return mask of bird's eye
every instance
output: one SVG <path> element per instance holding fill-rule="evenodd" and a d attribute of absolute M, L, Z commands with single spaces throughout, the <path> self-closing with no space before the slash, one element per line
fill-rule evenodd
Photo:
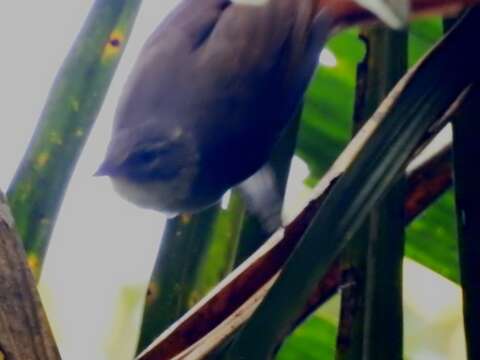
<path fill-rule="evenodd" d="M 164 179 L 173 177 L 178 173 L 180 164 L 183 160 L 183 153 L 178 151 L 179 148 L 167 142 L 158 142 L 154 143 L 148 143 L 138 147 L 136 151 L 132 151 L 124 164 L 124 168 L 130 177 L 140 180 Z"/>
<path fill-rule="evenodd" d="M 163 157 L 172 150 L 172 144 L 168 142 L 164 141 L 157 141 L 159 142 L 147 143 L 140 146 L 131 153 L 129 157 L 129 161 L 135 163 L 139 165 L 148 165 L 154 162 Z"/>
<path fill-rule="evenodd" d="M 147 149 L 143 149 L 133 153 L 129 156 L 127 161 L 130 166 L 147 166 L 152 163 L 157 159 L 159 154 L 154 150 Z"/>
<path fill-rule="evenodd" d="M 137 154 L 137 156 L 136 156 L 138 161 L 144 163 L 149 163 L 155 160 L 156 156 L 156 155 L 155 151 L 149 150 L 145 150 L 147 151 L 142 151 Z"/>

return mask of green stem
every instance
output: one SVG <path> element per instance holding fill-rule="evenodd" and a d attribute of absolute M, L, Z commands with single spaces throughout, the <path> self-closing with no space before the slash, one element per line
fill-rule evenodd
<path fill-rule="evenodd" d="M 211 245 L 202 261 L 202 265 L 197 277 L 195 291 L 191 299 L 190 305 L 194 304 L 199 300 L 212 288 L 228 275 L 234 267 L 234 263 L 236 258 L 240 240 L 240 235 L 243 228 L 245 213 L 244 201 L 235 189 L 232 193 L 227 209 L 221 210 L 213 228 L 212 239 Z"/>
<path fill-rule="evenodd" d="M 224 210 L 217 206 L 194 215 L 183 215 L 168 221 L 151 278 L 145 306 L 137 351 L 139 353 L 143 350 L 160 334 L 170 325 L 181 316 L 232 270 L 238 244 L 244 213 L 243 202 L 234 191 L 230 200 L 228 207 Z"/>
<path fill-rule="evenodd" d="M 403 352 L 402 335 L 403 331 L 401 279 L 401 273 L 404 250 L 404 215 L 403 210 L 404 196 L 403 185 L 403 176 L 385 197 L 372 211 L 368 219 L 354 236 L 346 251 L 344 262 L 345 287 L 342 293 L 342 310 L 339 330 L 337 359 L 360 359 L 401 358 Z M 361 35 L 367 46 L 367 54 L 364 63 L 359 66 L 355 120 L 357 129 L 369 118 L 405 72 L 407 64 L 407 33 L 393 31 L 378 26 L 363 30 Z M 382 291 L 387 287 L 392 291 Z"/>
<path fill-rule="evenodd" d="M 365 307 L 363 355 L 363 359 L 403 359 L 403 328 L 402 275 L 404 252 L 405 236 L 403 202 L 405 197 L 405 180 L 401 177 L 378 206 L 372 212 L 370 216 L 370 229 L 367 262 L 365 302 Z"/>
<path fill-rule="evenodd" d="M 480 346 L 478 342 L 480 334 L 480 284 L 478 279 L 480 252 L 480 207 L 480 174 L 477 169 L 480 152 L 480 145 L 478 141 L 478 134 L 480 134 L 480 124 L 478 117 L 480 110 L 480 86 L 477 82 L 469 92 L 460 111 L 456 115 L 453 123 L 454 135 L 454 166 L 458 232 L 460 262 L 461 282 L 463 290 L 463 307 L 468 360 L 480 359 Z"/>
<path fill-rule="evenodd" d="M 189 298 L 195 286 L 196 276 L 201 265 L 201 261 L 211 241 L 211 235 L 215 221 L 219 211 L 218 206 L 192 216 L 188 215 L 181 215 L 168 221 L 163 235 L 159 251 L 148 289 L 137 351 L 142 351 L 152 340 L 185 312 L 188 308 Z"/>
<path fill-rule="evenodd" d="M 124 49 L 141 2 L 140 0 L 96 0 L 82 29 L 56 78 L 32 139 L 8 191 L 8 198 L 20 234 L 25 246 L 33 272 L 38 278 L 49 241 L 66 189 L 78 159 L 103 102 L 121 55 Z"/>

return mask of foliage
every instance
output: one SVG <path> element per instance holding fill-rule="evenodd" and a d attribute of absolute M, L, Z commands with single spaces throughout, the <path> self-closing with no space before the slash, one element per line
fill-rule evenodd
<path fill-rule="evenodd" d="M 355 29 L 345 31 L 331 39 L 327 46 L 335 55 L 338 65 L 332 68 L 324 67 L 320 68 L 311 85 L 306 97 L 297 152 L 309 165 L 310 177 L 307 182 L 311 185 L 315 184 L 348 141 L 351 130 L 351 122 L 354 106 L 356 66 L 364 55 L 363 45 Z M 454 206 L 453 193 L 450 191 L 444 195 L 406 228 L 406 255 L 453 281 L 459 282 L 459 268 L 456 235 L 456 222 L 454 214 Z M 414 21 L 409 27 L 409 65 L 414 65 L 439 39 L 443 33 L 441 18 L 431 18 Z M 294 347 L 291 352 L 298 351 L 298 356 L 315 359 L 331 359 L 328 352 L 320 356 L 317 351 L 322 345 L 310 346 L 298 337 L 310 338 L 314 321 L 310 320 L 295 333 L 295 339 L 305 346 L 301 349 Z M 332 346 L 336 333 L 327 331 L 332 326 L 318 321 L 316 332 L 323 334 L 329 334 L 330 338 L 327 342 Z M 284 346 L 294 346 L 290 340 Z"/>
<path fill-rule="evenodd" d="M 315 184 L 347 143 L 351 133 L 351 122 L 354 106 L 356 67 L 364 54 L 363 46 L 355 30 L 348 30 L 335 37 L 326 45 L 337 57 L 337 66 L 330 68 L 324 67 L 319 69 L 307 93 L 297 150 L 297 154 L 307 162 L 310 170 L 310 177 L 306 182 L 311 185 Z M 407 228 L 406 255 L 438 272 L 452 280 L 458 282 L 458 263 L 453 196 L 450 192 L 439 200 Z M 410 26 L 409 49 L 409 62 L 412 66 L 430 49 L 443 33 L 442 24 L 439 18 L 416 21 Z"/>
<path fill-rule="evenodd" d="M 38 275 L 69 179 L 102 103 L 140 5 L 140 1 L 119 1 L 97 0 L 82 31 L 56 80 L 32 141 L 20 165 L 8 194 L 10 204 L 34 274 Z M 300 311 L 300 299 L 306 300 L 308 287 L 313 289 L 356 227 L 371 209 L 396 176 L 403 170 L 421 134 L 465 86 L 463 76 L 453 89 L 445 89 L 431 108 L 412 100 L 407 103 L 424 112 L 424 118 L 409 112 L 412 122 L 401 128 L 389 124 L 382 127 L 384 138 L 373 138 L 348 171 L 329 195 L 320 209 L 321 216 L 314 223 L 314 235 L 310 231 L 300 244 L 267 299 L 226 353 L 228 358 L 238 358 L 244 354 L 270 354 L 292 328 L 296 321 L 288 312 Z M 153 274 L 145 311 L 139 349 L 143 349 L 162 331 L 192 306 L 213 286 L 232 270 L 233 266 L 248 256 L 264 239 L 255 228 L 242 232 L 242 226 L 250 222 L 242 203 L 235 193 L 227 209 L 214 208 L 193 217 L 184 215 L 169 222 Z M 357 64 L 365 57 L 365 50 L 356 29 L 349 29 L 332 38 L 326 46 L 335 56 L 337 65 L 318 69 L 306 95 L 299 130 L 296 126 L 289 134 L 290 143 L 276 160 L 283 167 L 280 176 L 285 183 L 297 132 L 296 153 L 306 161 L 311 172 L 306 182 L 309 186 L 315 185 L 349 142 L 355 101 Z M 458 255 L 453 195 L 448 192 L 407 228 L 406 255 L 455 282 L 460 283 Z M 280 360 L 329 358 L 333 357 L 337 325 L 317 313 L 312 316 L 289 337 L 278 355 Z M 413 66 L 440 37 L 443 31 L 441 19 L 436 18 L 414 22 L 409 30 L 409 65 Z M 388 147 L 385 138 L 403 149 L 392 151 L 386 161 L 382 156 Z M 392 108 L 390 115 L 400 122 L 399 108 Z M 321 237 L 324 247 L 317 246 L 314 236 Z M 412 124 L 417 125 L 408 138 L 405 134 Z M 287 295 L 286 289 L 294 289 L 294 295 Z M 341 198 L 346 194 L 353 205 Z M 270 328 L 268 334 L 262 333 L 261 328 Z M 401 135 L 396 139 L 388 129 Z M 462 65 L 463 61 L 454 59 L 453 63 Z M 391 159 L 391 153 L 396 154 L 399 160 Z M 252 233 L 259 237 L 251 243 Z M 259 339 L 265 340 L 260 344 L 254 343 Z"/>

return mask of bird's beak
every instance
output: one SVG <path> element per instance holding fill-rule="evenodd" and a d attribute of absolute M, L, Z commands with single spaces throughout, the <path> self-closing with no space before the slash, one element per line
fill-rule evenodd
<path fill-rule="evenodd" d="M 99 167 L 95 173 L 92 175 L 98 177 L 103 176 L 107 176 L 111 175 L 111 172 L 107 163 L 105 162 L 103 162 Z"/>
<path fill-rule="evenodd" d="M 388 25 L 393 28 L 399 29 L 405 26 L 408 20 L 410 13 L 411 9 L 411 5 L 410 0 L 354 0 L 355 2 L 369 10 L 377 16 Z"/>
<path fill-rule="evenodd" d="M 107 176 L 107 174 L 100 168 L 92 175 L 96 177 Z"/>

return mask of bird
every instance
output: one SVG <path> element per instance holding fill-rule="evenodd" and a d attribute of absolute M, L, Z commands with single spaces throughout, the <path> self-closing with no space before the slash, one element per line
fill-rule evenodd
<path fill-rule="evenodd" d="M 273 230 L 281 225 L 279 199 L 268 160 L 274 146 L 299 109 L 304 94 L 317 66 L 319 56 L 332 26 L 333 18 L 327 9 L 318 8 L 318 0 L 182 0 L 159 25 L 143 46 L 124 87 L 116 110 L 112 132 L 106 155 L 95 175 L 110 177 L 114 188 L 122 197 L 140 207 L 157 210 L 171 216 L 183 213 L 194 213 L 216 204 L 229 189 L 236 187 L 245 196 L 248 208 L 259 217 L 266 227 Z"/>

